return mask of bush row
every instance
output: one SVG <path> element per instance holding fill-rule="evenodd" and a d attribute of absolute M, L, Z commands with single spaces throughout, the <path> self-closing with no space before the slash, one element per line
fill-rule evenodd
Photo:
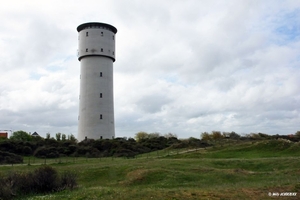
<path fill-rule="evenodd" d="M 97 139 L 99 140 L 89 139 L 85 140 L 78 143 L 73 141 L 58 141 L 52 138 L 48 139 L 43 139 L 36 141 L 26 141 L 6 140 L 0 141 L 0 151 L 4 151 L 20 155 L 33 156 L 41 158 L 55 158 L 65 156 L 75 156 L 98 157 L 116 156 L 117 157 L 133 157 L 138 154 L 145 153 L 166 148 L 175 144 L 176 148 L 191 146 L 200 146 L 204 147 L 208 144 L 195 138 L 191 138 L 187 140 L 179 140 L 175 137 L 167 137 L 159 136 L 157 137 L 153 137 L 140 139 L 138 142 L 132 138 L 127 139 L 123 138 L 107 139 Z"/>

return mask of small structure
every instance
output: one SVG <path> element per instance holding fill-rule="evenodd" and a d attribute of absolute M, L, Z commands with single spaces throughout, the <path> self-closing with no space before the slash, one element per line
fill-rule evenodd
<path fill-rule="evenodd" d="M 34 132 L 34 134 L 33 132 L 31 136 L 36 137 L 40 137 L 40 135 L 36 132 Z"/>
<path fill-rule="evenodd" d="M 6 132 L 0 132 L 0 138 L 8 138 L 8 133 Z"/>

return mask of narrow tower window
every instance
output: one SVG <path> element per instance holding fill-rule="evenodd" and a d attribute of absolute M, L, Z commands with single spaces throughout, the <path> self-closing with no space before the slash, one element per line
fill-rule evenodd
<path fill-rule="evenodd" d="M 102 119 L 102 114 L 100 114 L 100 119 Z"/>
<path fill-rule="evenodd" d="M 114 34 L 112 37 L 114 41 Z"/>
<path fill-rule="evenodd" d="M 103 52 L 103 48 L 101 48 L 101 52 Z"/>
<path fill-rule="evenodd" d="M 86 36 L 88 36 L 88 32 L 86 32 Z"/>
<path fill-rule="evenodd" d="M 103 36 L 103 32 L 101 32 L 101 36 Z"/>
<path fill-rule="evenodd" d="M 103 72 L 100 72 L 100 76 L 101 78 L 103 74 L 101 73 Z"/>
<path fill-rule="evenodd" d="M 88 48 L 86 48 L 86 52 L 88 52 Z"/>
<path fill-rule="evenodd" d="M 100 93 L 100 98 L 102 98 L 102 93 Z"/>

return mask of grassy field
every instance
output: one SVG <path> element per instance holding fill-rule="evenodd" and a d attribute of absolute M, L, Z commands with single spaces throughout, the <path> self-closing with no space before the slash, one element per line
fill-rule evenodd
<path fill-rule="evenodd" d="M 19 199 L 30 199 L 34 200 L 41 199 L 122 199 L 126 200 L 155 199 L 260 199 L 300 199 L 300 144 L 296 143 L 289 143 L 285 141 L 262 141 L 258 142 L 239 143 L 234 145 L 228 145 L 224 144 L 206 149 L 197 149 L 165 150 L 142 155 L 134 159 L 112 158 L 64 158 L 60 160 L 47 160 L 46 163 L 62 172 L 68 170 L 73 171 L 77 173 L 79 186 L 76 190 L 35 196 L 23 197 Z M 43 164 L 45 160 L 34 159 L 30 158 L 31 165 L 0 166 L 0 172 L 4 173 L 10 170 L 26 171 L 31 170 Z M 297 197 L 279 197 L 269 196 L 269 192 L 280 195 L 281 192 L 297 192 Z M 25 163 L 29 163 L 29 158 L 25 158 Z"/>

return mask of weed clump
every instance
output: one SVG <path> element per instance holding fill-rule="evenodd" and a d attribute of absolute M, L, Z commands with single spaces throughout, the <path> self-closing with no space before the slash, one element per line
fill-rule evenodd
<path fill-rule="evenodd" d="M 25 172 L 11 172 L 5 176 L 0 177 L 0 200 L 7 200 L 12 199 L 17 196 L 29 194 L 47 193 L 60 191 L 67 189 L 74 189 L 77 185 L 76 174 L 69 172 L 65 172 L 60 175 L 58 173 L 55 169 L 49 166 L 43 166 L 31 172 L 23 173 Z"/>

